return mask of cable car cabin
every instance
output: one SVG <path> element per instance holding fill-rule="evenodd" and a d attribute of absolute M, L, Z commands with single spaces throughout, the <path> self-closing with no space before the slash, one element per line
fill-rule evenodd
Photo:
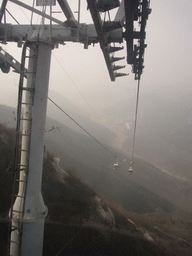
<path fill-rule="evenodd" d="M 116 172 L 117 171 L 119 167 L 119 163 L 117 161 L 115 164 L 114 162 L 113 168 Z"/>
<path fill-rule="evenodd" d="M 131 175 L 132 173 L 133 175 L 133 167 L 129 167 L 128 173 Z"/>

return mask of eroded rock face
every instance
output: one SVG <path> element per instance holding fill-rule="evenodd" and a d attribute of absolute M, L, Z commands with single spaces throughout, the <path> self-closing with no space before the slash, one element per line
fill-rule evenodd
<path fill-rule="evenodd" d="M 52 164 L 56 172 L 57 178 L 58 178 L 60 182 L 65 183 L 65 177 L 69 176 L 69 174 L 59 166 L 60 158 L 56 157 L 54 157 L 53 160 Z"/>
<path fill-rule="evenodd" d="M 94 196 L 92 200 L 89 202 L 92 202 L 93 205 L 91 207 L 95 211 L 97 212 L 91 214 L 90 217 L 92 219 L 91 215 L 97 216 L 96 218 L 97 220 L 97 217 L 108 226 L 113 228 L 114 227 L 116 226 L 115 217 L 112 211 L 98 196 Z M 54 157 L 52 162 L 52 166 L 54 167 L 56 177 L 59 181 L 59 182 L 64 184 L 68 187 L 69 186 L 67 177 L 68 177 L 71 175 L 69 174 L 59 166 L 60 159 L 58 157 Z"/>
<path fill-rule="evenodd" d="M 110 226 L 110 227 L 114 227 L 116 226 L 115 219 L 114 215 L 112 211 L 106 204 L 102 203 L 102 200 L 97 196 L 95 196 L 94 199 L 97 205 L 96 209 L 101 218 L 106 222 L 106 224 Z"/>

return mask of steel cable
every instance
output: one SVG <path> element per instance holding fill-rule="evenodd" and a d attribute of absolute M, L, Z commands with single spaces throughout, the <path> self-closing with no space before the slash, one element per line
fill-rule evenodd
<path fill-rule="evenodd" d="M 133 142 L 132 151 L 131 158 L 131 162 L 133 165 L 134 152 L 135 148 L 135 144 L 136 132 L 137 124 L 138 108 L 139 98 L 140 82 L 140 78 L 138 81 L 137 96 L 136 104 L 135 117 L 134 129 Z"/>
<path fill-rule="evenodd" d="M 51 99 L 48 97 L 49 100 L 58 108 L 68 117 L 78 126 L 93 139 L 101 146 L 115 157 L 116 157 L 115 154 L 106 147 L 92 135 L 84 128 L 76 121 L 68 114 L 58 105 Z"/>

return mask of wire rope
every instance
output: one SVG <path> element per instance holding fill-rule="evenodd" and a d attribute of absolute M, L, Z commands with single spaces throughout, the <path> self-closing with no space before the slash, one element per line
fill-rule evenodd
<path fill-rule="evenodd" d="M 10 15 L 17 24 L 20 25 L 20 23 L 15 19 L 17 18 L 13 18 L 15 17 L 6 9 L 8 8 L 5 8 L 6 12 Z"/>
<path fill-rule="evenodd" d="M 74 236 L 65 244 L 55 256 L 58 256 L 65 248 L 74 238 L 78 235 L 88 222 L 89 220 L 85 222 L 83 226 L 82 226 L 78 232 L 76 232 Z"/>
<path fill-rule="evenodd" d="M 135 144 L 136 132 L 137 124 L 138 108 L 139 99 L 140 83 L 140 78 L 138 81 L 137 94 L 136 105 L 135 116 L 134 131 L 133 140 L 132 149 L 131 160 L 131 164 L 133 164 L 134 152 L 135 148 Z"/>
<path fill-rule="evenodd" d="M 20 9 L 29 22 L 30 22 L 30 19 L 29 18 L 24 11 L 23 8 L 22 9 L 20 5 L 19 7 Z"/>
<path fill-rule="evenodd" d="M 101 120 L 98 115 L 94 110 L 85 97 L 78 88 L 74 82 L 64 68 L 57 58 L 54 56 L 54 53 L 53 55 L 56 60 L 67 76 L 75 87 L 81 96 L 84 100 L 95 115 L 99 121 L 101 125 L 102 124 L 104 126 L 103 122 Z"/>
<path fill-rule="evenodd" d="M 101 146 L 115 157 L 116 157 L 116 155 L 106 147 L 92 135 L 84 128 L 76 121 L 68 114 L 57 104 L 51 99 L 48 97 L 49 100 L 58 108 L 69 118 L 78 126 L 87 134 L 93 139 Z"/>

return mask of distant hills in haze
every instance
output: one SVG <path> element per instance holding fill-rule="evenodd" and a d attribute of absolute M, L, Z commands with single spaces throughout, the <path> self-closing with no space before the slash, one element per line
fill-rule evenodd
<path fill-rule="evenodd" d="M 184 209 L 191 211 L 190 205 L 188 205 L 188 201 L 191 200 L 190 193 L 186 192 L 190 190 L 190 182 L 183 180 L 179 181 L 178 179 L 163 172 L 158 168 L 148 162 L 138 158 L 135 159 L 134 170 L 134 176 L 129 176 L 127 171 L 129 167 L 129 157 L 119 151 L 112 148 L 109 144 L 105 144 L 105 140 L 101 140 L 102 136 L 99 137 L 104 146 L 110 150 L 109 152 L 86 134 L 82 134 L 73 130 L 59 122 L 53 119 L 47 118 L 47 124 L 45 132 L 45 145 L 47 150 L 61 159 L 60 163 L 63 168 L 72 169 L 77 172 L 77 175 L 83 179 L 83 181 L 90 185 L 100 193 L 104 195 L 105 194 L 114 202 L 119 202 L 127 209 L 145 212 L 152 211 L 160 205 L 165 210 L 171 211 L 173 207 L 171 203 Z M 16 120 L 16 111 L 12 108 L 0 105 L 0 109 L 1 113 L 0 122 L 12 127 L 14 127 Z M 118 160 L 120 166 L 118 172 L 114 172 L 113 167 L 113 162 Z M 117 159 L 114 159 L 114 154 L 117 155 Z M 152 201 L 150 205 L 146 202 Z M 164 198 L 162 202 L 160 196 Z M 172 186 L 168 185 L 171 181 Z M 176 187 L 179 183 L 180 188 Z M 127 162 L 123 162 L 125 158 Z"/>
<path fill-rule="evenodd" d="M 191 150 L 192 138 L 192 112 L 191 93 L 184 94 L 176 99 L 169 100 L 157 94 L 140 95 L 135 149 L 134 172 L 134 176 L 129 176 L 127 172 L 130 162 L 129 157 L 132 151 L 132 147 L 135 107 L 135 97 L 131 97 L 120 101 L 114 98 L 114 102 L 103 108 L 101 112 L 96 110 L 102 122 L 98 121 L 96 117 L 82 110 L 58 93 L 50 92 L 50 98 L 56 102 L 63 110 L 73 118 L 88 131 L 114 154 L 112 154 L 100 146 L 95 140 L 91 138 L 77 126 L 63 113 L 49 101 L 47 114 L 53 119 L 47 118 L 47 125 L 45 133 L 46 142 L 45 140 L 46 149 L 60 158 L 62 167 L 69 168 L 78 169 L 78 175 L 87 183 L 96 188 L 102 193 L 110 190 L 109 180 L 114 179 L 117 184 L 110 193 L 110 198 L 118 201 L 120 197 L 123 203 L 121 195 L 124 193 L 125 197 L 125 202 L 128 202 L 126 198 L 128 194 L 130 182 L 132 182 L 147 189 L 160 196 L 177 206 L 190 212 L 192 211 L 192 207 L 190 203 L 192 199 L 191 187 L 192 177 L 191 171 L 192 167 L 192 154 Z M 2 105 L 0 107 L 1 114 L 0 121 L 11 127 L 15 127 L 16 119 L 16 110 Z M 119 161 L 119 171 L 114 174 L 113 167 L 114 161 Z M 118 189 L 125 191 L 119 194 Z M 117 159 L 114 159 L 114 155 L 117 155 Z M 116 88 L 112 91 L 116 92 Z"/>
<path fill-rule="evenodd" d="M 135 154 L 166 169 L 192 178 L 191 174 L 192 162 L 192 150 L 191 146 L 192 142 L 192 100 L 191 102 L 192 92 L 174 101 L 169 101 L 161 96 L 156 94 L 141 95 L 139 105 L 137 124 L 136 139 Z M 125 100 L 103 110 L 103 113 L 110 118 L 113 118 L 119 120 L 124 124 L 124 129 L 128 123 L 129 124 L 128 129 L 126 129 L 124 133 L 126 138 L 122 147 L 122 150 L 131 152 L 132 146 L 132 141 L 134 125 L 135 105 L 135 99 Z"/>
<path fill-rule="evenodd" d="M 118 240 L 117 246 L 118 250 L 121 237 L 116 234 L 125 234 L 128 225 L 135 228 L 133 220 L 150 232 L 156 241 L 175 255 L 180 255 L 184 252 L 188 253 L 191 249 L 190 245 L 191 237 L 191 216 L 192 208 L 190 203 L 192 198 L 191 179 L 186 179 L 184 175 L 178 175 L 170 173 L 163 169 L 140 157 L 134 157 L 134 172 L 132 176 L 127 173 L 130 165 L 130 159 L 127 153 L 126 144 L 131 137 L 129 133 L 132 128 L 128 128 L 125 124 L 132 119 L 124 119 L 109 108 L 102 111 L 102 119 L 106 127 L 96 132 L 101 133 L 99 138 L 108 151 L 87 135 L 74 130 L 55 119 L 47 118 L 45 134 L 45 148 L 48 152 L 44 164 L 43 188 L 45 201 L 49 208 L 49 214 L 45 228 L 45 241 L 47 245 L 45 255 L 49 250 L 49 243 L 54 233 L 55 242 L 53 242 L 54 252 L 57 252 L 58 240 L 64 245 L 68 240 L 63 240 L 71 233 L 71 237 L 78 232 L 82 232 L 80 238 L 77 236 L 80 248 L 84 250 L 84 237 L 88 236 L 85 242 L 99 238 L 98 244 L 105 243 L 104 249 L 109 248 L 107 244 Z M 4 126 L 14 127 L 16 122 L 16 110 L 0 104 L 0 123 L 5 123 L 1 127 L 0 135 L 1 157 L 1 183 L 7 186 L 1 186 L 2 201 L 5 208 L 10 200 L 11 189 L 10 182 L 11 174 L 9 170 L 11 166 L 9 162 L 13 160 L 14 142 L 14 130 L 8 129 Z M 98 218 L 98 210 L 110 215 L 110 210 L 107 205 L 110 205 L 114 215 L 117 231 L 107 230 L 102 225 L 110 225 L 105 220 Z M 112 147 L 114 140 L 118 140 L 120 135 L 124 135 L 121 151 Z M 163 148 L 165 142 L 161 139 L 162 144 L 155 144 L 163 151 L 168 152 L 169 147 Z M 67 252 L 75 251 L 78 245 L 72 243 L 71 247 L 67 248 Z M 116 172 L 112 166 L 115 161 L 119 161 L 119 168 Z M 85 220 L 89 220 L 93 219 L 90 226 L 83 227 Z M 56 157 L 55 170 L 52 170 L 53 155 Z M 111 118 L 116 121 L 113 127 L 107 124 L 107 119 L 110 124 Z M 103 136 L 107 130 L 109 134 L 106 140 Z M 103 199 L 95 202 L 95 195 Z M 143 141 L 147 133 L 141 134 Z M 147 236 L 146 232 L 139 229 L 141 233 Z M 146 114 L 146 121 L 149 109 L 141 118 Z M 132 233 L 132 228 L 129 232 L 129 238 Z M 126 247 L 129 243 L 125 236 L 126 243 Z M 112 133 L 108 131 L 108 127 L 112 129 Z M 149 102 L 149 108 L 153 104 Z M 56 163 L 60 160 L 60 166 Z M 4 224 L 3 229 L 7 232 Z M 153 141 L 148 145 L 152 146 Z M 155 108 L 151 112 L 155 113 Z M 56 221 L 60 224 L 52 223 Z M 99 248 L 96 244 L 94 248 Z M 104 198 L 107 204 L 103 202 Z"/>

